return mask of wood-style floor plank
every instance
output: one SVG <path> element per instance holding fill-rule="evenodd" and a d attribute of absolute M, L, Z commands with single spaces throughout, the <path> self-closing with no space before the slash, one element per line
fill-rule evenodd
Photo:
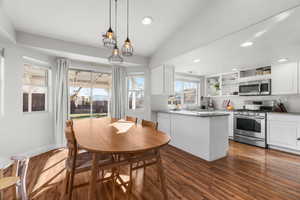
<path fill-rule="evenodd" d="M 165 171 L 169 197 L 170 200 L 300 200 L 300 156 L 285 153 L 273 150 L 268 150 L 238 143 L 230 142 L 230 147 L 228 157 L 212 162 L 207 162 L 171 146 L 165 147 L 162 152 L 162 157 Z M 28 191 L 32 200 L 59 200 L 63 180 L 65 175 L 64 166 L 65 159 L 67 154 L 66 150 L 55 150 L 33 158 L 30 161 L 28 175 Z M 154 166 L 147 169 L 144 177 L 143 169 L 133 173 L 133 191 L 131 200 L 158 200 L 163 199 L 160 183 L 157 178 L 157 168 Z M 98 196 L 103 200 L 112 200 L 112 190 L 111 183 L 106 183 L 97 187 Z M 86 200 L 88 188 L 86 187 L 74 190 L 73 200 Z M 90 174 L 86 173 L 76 177 L 76 184 L 87 182 Z M 116 200 L 125 200 L 126 196 L 123 190 L 119 188 L 116 194 Z M 13 189 L 5 190 L 4 196 L 4 200 L 12 200 Z M 9 175 L 10 169 L 5 174 Z M 124 169 L 124 175 L 128 171 Z"/>

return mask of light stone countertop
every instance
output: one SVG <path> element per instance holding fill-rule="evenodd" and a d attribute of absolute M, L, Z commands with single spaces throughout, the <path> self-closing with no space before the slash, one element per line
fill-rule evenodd
<path fill-rule="evenodd" d="M 179 110 L 177 111 L 156 111 L 154 112 L 160 113 L 164 113 L 175 114 L 191 116 L 200 117 L 215 117 L 226 116 L 230 115 L 229 112 L 223 111 L 191 111 L 183 110 Z"/>

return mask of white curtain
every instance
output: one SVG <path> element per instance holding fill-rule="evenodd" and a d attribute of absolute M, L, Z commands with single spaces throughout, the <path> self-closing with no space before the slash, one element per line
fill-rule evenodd
<path fill-rule="evenodd" d="M 55 137 L 55 141 L 57 146 L 60 147 L 65 146 L 65 142 L 64 131 L 65 123 L 67 119 L 68 115 L 68 71 L 70 63 L 71 62 L 67 59 L 63 58 L 59 58 L 58 60 L 57 58 L 57 69 L 55 83 L 55 88 L 54 111 L 54 117 Z"/>
<path fill-rule="evenodd" d="M 124 68 L 119 66 L 113 66 L 112 73 L 112 97 L 110 107 L 110 111 L 111 117 L 118 118 L 122 118 L 125 116 L 126 102 L 126 74 Z"/>

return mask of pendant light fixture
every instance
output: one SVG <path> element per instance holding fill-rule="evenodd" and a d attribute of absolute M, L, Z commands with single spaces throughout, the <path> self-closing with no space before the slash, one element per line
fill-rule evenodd
<path fill-rule="evenodd" d="M 111 1 L 113 0 L 109 0 L 109 29 L 107 31 L 103 36 L 103 43 L 104 47 L 110 48 L 114 48 L 116 42 L 115 37 L 115 35 L 111 27 L 111 8 L 112 10 Z"/>
<path fill-rule="evenodd" d="M 115 42 L 114 47 L 112 53 L 112 54 L 108 59 L 111 64 L 119 64 L 123 62 L 123 58 L 121 57 L 119 47 L 118 49 L 117 38 L 117 0 L 115 0 Z"/>
<path fill-rule="evenodd" d="M 127 37 L 122 48 L 122 55 L 128 57 L 133 55 L 133 47 L 131 42 L 129 38 L 129 0 L 127 0 Z"/>

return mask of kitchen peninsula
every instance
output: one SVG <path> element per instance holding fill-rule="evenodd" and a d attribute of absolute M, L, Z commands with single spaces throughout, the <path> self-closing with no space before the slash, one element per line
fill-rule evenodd
<path fill-rule="evenodd" d="M 221 158 L 227 156 L 228 146 L 228 122 L 229 114 L 225 112 L 211 111 L 206 112 L 186 111 L 158 111 L 157 114 L 157 119 L 159 126 L 159 130 L 169 134 L 171 137 L 171 145 L 190 153 L 203 159 L 209 161 L 213 161 Z"/>

